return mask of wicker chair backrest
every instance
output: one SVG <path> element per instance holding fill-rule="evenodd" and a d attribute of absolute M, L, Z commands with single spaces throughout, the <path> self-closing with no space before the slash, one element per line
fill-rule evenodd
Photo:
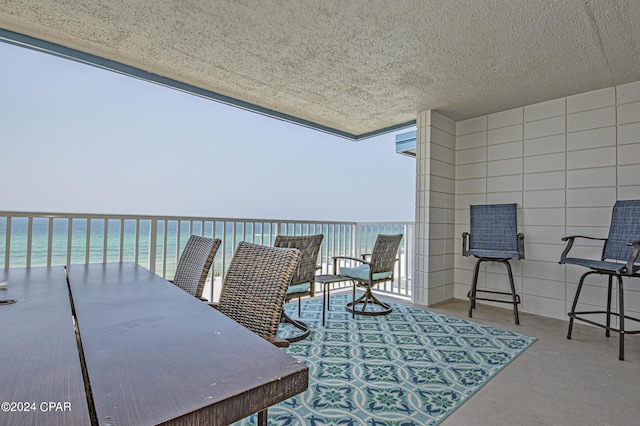
<path fill-rule="evenodd" d="M 218 306 L 219 311 L 226 315 L 265 339 L 269 339 L 276 336 L 286 295 L 287 289 L 296 270 L 300 257 L 300 252 L 294 249 L 270 247 L 244 242 L 240 242 L 234 254 L 224 280 Z"/>
<path fill-rule="evenodd" d="M 314 278 L 316 270 L 318 256 L 323 238 L 323 234 L 306 236 L 284 236 L 278 235 L 275 240 L 274 247 L 294 248 L 299 250 L 301 254 L 300 262 L 293 277 L 290 285 L 294 285 L 304 283 L 311 282 Z"/>
<path fill-rule="evenodd" d="M 402 238 L 402 234 L 389 235 L 383 234 L 378 234 L 370 259 L 371 265 L 371 273 L 387 272 L 393 270 L 399 246 Z"/>
<path fill-rule="evenodd" d="M 214 257 L 221 243 L 221 240 L 191 235 L 180 257 L 174 278 L 173 283 L 180 288 L 196 297 L 201 297 L 209 271 L 211 267 Z"/>

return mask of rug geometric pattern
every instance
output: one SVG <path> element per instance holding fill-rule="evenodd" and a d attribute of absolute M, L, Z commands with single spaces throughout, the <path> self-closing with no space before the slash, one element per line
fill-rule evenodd
<path fill-rule="evenodd" d="M 268 409 L 269 425 L 352 426 L 360 425 L 379 426 L 417 426 L 438 424 L 534 342 L 535 338 L 408 306 L 392 304 L 393 313 L 382 316 L 358 316 L 354 319 L 343 308 L 352 297 L 350 292 L 332 296 L 325 327 L 321 324 L 322 302 L 320 297 L 303 301 L 301 319 L 311 326 L 312 333 L 308 338 L 292 344 L 285 350 L 291 355 L 309 366 L 309 388 L 304 392 Z M 297 302 L 285 304 L 286 312 L 293 318 L 297 318 Z M 235 424 L 239 426 L 255 425 L 258 416 L 254 415 Z M 291 330 L 282 325 L 278 335 L 286 336 Z"/>

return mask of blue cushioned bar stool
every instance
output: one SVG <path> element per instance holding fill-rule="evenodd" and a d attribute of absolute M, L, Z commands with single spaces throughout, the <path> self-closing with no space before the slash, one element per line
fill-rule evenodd
<path fill-rule="evenodd" d="M 567 244 L 561 256 L 560 264 L 571 264 L 585 267 L 591 269 L 581 276 L 573 302 L 571 310 L 568 314 L 570 318 L 567 339 L 571 339 L 573 324 L 574 319 L 604 328 L 606 337 L 610 337 L 610 331 L 619 332 L 619 359 L 624 361 L 624 334 L 639 334 L 640 330 L 630 331 L 625 329 L 625 320 L 640 322 L 640 319 L 624 315 L 624 304 L 623 278 L 640 278 L 640 265 L 636 264 L 640 250 L 640 200 L 616 201 L 613 209 L 608 239 L 582 236 L 569 236 L 562 238 Z M 578 300 L 586 277 L 593 274 L 608 275 L 608 286 L 606 310 L 576 311 Z M 576 238 L 603 241 L 603 249 L 600 259 L 591 259 L 567 257 L 573 245 Z M 618 288 L 618 312 L 611 312 L 613 280 L 615 276 L 617 280 Z M 587 315 L 597 315 L 604 316 L 605 324 L 583 317 Z M 618 318 L 618 328 L 611 324 L 611 315 Z"/>
<path fill-rule="evenodd" d="M 470 205 L 470 233 L 465 232 L 462 234 L 463 240 L 462 255 L 467 256 L 473 256 L 477 258 L 474 270 L 471 288 L 467 296 L 470 300 L 470 304 L 468 316 L 472 318 L 472 311 L 476 306 L 476 300 L 481 300 L 513 304 L 515 323 L 519 325 L 518 305 L 521 301 L 515 290 L 511 266 L 509 262 L 510 259 L 524 259 L 524 235 L 517 232 L 517 204 L 493 204 L 489 205 Z M 477 289 L 479 267 L 482 262 L 502 262 L 507 269 L 511 292 Z M 492 295 L 506 295 L 511 296 L 509 300 L 483 296 L 479 297 L 478 293 Z"/>

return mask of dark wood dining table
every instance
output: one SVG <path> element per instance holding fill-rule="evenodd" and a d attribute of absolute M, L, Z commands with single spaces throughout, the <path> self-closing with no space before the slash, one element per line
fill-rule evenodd
<path fill-rule="evenodd" d="M 79 357 L 66 277 L 63 267 L 51 268 L 11 269 L 0 270 L 0 282 L 8 282 L 7 287 L 0 287 L 0 301 L 16 301 L 10 304 L 0 302 L 0 359 L 2 363 L 0 370 L 0 425 L 89 425 L 90 421 L 83 377 Z M 56 405 L 49 410 L 50 402 Z"/>
<path fill-rule="evenodd" d="M 67 290 L 67 315 L 49 323 L 52 328 L 70 330 L 72 341 L 57 345 L 76 355 L 74 382 L 80 400 L 71 412 L 79 417 L 77 425 L 88 417 L 93 424 L 108 425 L 227 425 L 304 391 L 308 385 L 308 367 L 212 308 L 135 263 L 105 263 L 67 266 L 68 281 L 60 285 L 59 273 L 64 277 L 63 268 L 47 268 L 49 278 L 57 277 L 54 285 Z M 20 293 L 19 287 L 30 287 L 32 279 L 14 280 L 17 273 L 10 269 L 0 274 L 9 284 L 0 296 L 14 298 L 17 303 L 0 307 L 0 321 L 12 316 L 11 311 L 20 306 L 32 303 Z M 10 394 L 0 387 L 0 399 L 27 397 L 30 389 L 39 387 L 41 376 L 29 377 L 1 370 L 2 383 L 23 384 L 24 394 Z M 33 348 L 9 345 L 4 359 L 19 360 L 25 351 L 36 351 L 35 364 L 46 362 L 50 351 L 41 344 L 32 343 Z M 34 325 L 35 314 L 26 311 L 14 322 L 17 328 L 25 328 L 29 324 L 38 329 L 42 318 Z M 43 390 L 45 400 L 65 397 L 62 389 L 56 394 Z M 60 382 L 64 382 L 69 374 L 64 365 L 52 375 L 61 375 Z M 78 339 L 73 333 L 71 310 L 77 325 Z M 24 413 L 9 413 L 17 419 L 30 417 Z M 35 267 L 22 274 L 33 278 Z M 60 299 L 49 304 L 64 305 L 61 290 Z M 0 411 L 0 424 L 6 414 Z M 77 371 L 82 369 L 84 374 L 78 377 Z M 36 413 L 46 419 L 47 413 Z"/>

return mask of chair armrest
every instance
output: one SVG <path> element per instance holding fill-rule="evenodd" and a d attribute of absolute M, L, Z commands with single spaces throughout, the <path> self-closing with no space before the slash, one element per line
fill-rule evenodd
<path fill-rule="evenodd" d="M 333 263 L 333 271 L 334 275 L 338 275 L 337 270 L 337 264 L 336 260 L 340 259 L 356 261 L 361 263 L 370 265 L 371 263 L 368 261 L 359 258 L 347 256 L 333 256 L 332 258 L 334 262 Z"/>
<path fill-rule="evenodd" d="M 359 258 L 347 256 L 333 256 L 333 258 L 334 260 L 339 259 L 343 259 L 352 260 L 367 264 L 370 264 L 370 262 Z"/>
<path fill-rule="evenodd" d="M 561 256 L 561 260 L 558 262 L 561 264 L 565 263 L 565 260 L 570 250 L 571 249 L 576 238 L 580 238 L 585 239 L 601 241 L 606 242 L 607 238 L 590 237 L 588 236 L 575 235 L 571 236 L 566 236 L 561 239 L 561 241 L 567 241 L 567 244 Z M 604 249 L 604 243 L 603 245 L 603 251 Z"/>
<path fill-rule="evenodd" d="M 626 269 L 625 271 L 627 275 L 633 275 L 634 271 L 634 264 L 637 260 L 640 253 L 640 240 L 635 240 L 627 243 L 628 246 L 633 246 L 633 248 L 626 265 Z"/>
<path fill-rule="evenodd" d="M 580 238 L 594 240 L 606 241 L 608 239 L 604 238 L 593 237 L 587 236 L 575 235 L 573 236 L 566 236 L 561 239 L 561 241 L 566 241 L 572 239 Z"/>
<path fill-rule="evenodd" d="M 520 256 L 520 259 L 525 259 L 525 253 L 524 238 L 524 234 L 522 233 L 518 233 L 517 236 L 517 250 Z"/>
<path fill-rule="evenodd" d="M 218 302 L 211 302 L 207 304 L 209 305 L 209 306 L 217 310 L 219 310 L 219 306 Z"/>
<path fill-rule="evenodd" d="M 274 338 L 265 339 L 277 347 L 279 347 L 284 348 L 289 347 L 289 342 L 285 339 L 281 337 L 277 336 L 272 337 Z"/>
<path fill-rule="evenodd" d="M 470 236 L 471 235 L 467 232 L 463 232 L 462 237 L 463 238 L 462 243 L 462 255 L 466 257 L 468 257 L 468 253 L 467 255 L 468 249 L 468 240 Z"/>

